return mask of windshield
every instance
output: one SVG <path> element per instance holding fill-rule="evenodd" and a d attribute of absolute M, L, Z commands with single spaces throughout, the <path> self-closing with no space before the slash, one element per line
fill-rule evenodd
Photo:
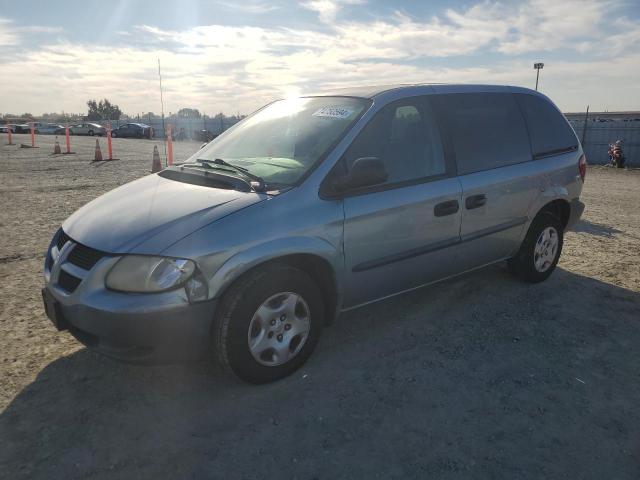
<path fill-rule="evenodd" d="M 194 162 L 199 159 L 211 160 L 220 159 L 244 168 L 252 174 L 261 177 L 266 184 L 292 185 L 307 172 L 325 153 L 363 111 L 368 104 L 367 100 L 358 98 L 338 97 L 303 97 L 276 101 L 244 120 L 232 129 L 218 137 L 189 159 L 188 162 Z"/>

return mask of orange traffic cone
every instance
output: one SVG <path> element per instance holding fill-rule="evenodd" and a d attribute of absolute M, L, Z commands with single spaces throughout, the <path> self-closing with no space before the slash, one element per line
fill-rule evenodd
<path fill-rule="evenodd" d="M 161 171 L 162 167 L 158 150 L 157 145 L 154 147 L 152 164 L 152 168 L 151 173 L 155 173 Z"/>
<path fill-rule="evenodd" d="M 95 152 L 94 161 L 101 161 L 103 160 L 101 151 L 98 138 L 96 141 Z"/>
<path fill-rule="evenodd" d="M 53 154 L 55 155 L 57 154 L 61 154 L 61 148 L 58 141 L 57 137 L 56 135 L 54 150 Z"/>

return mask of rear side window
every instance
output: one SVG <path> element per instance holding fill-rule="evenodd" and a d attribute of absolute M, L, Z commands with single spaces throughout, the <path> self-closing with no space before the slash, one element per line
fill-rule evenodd
<path fill-rule="evenodd" d="M 578 144 L 574 132 L 564 117 L 551 103 L 540 97 L 526 94 L 517 94 L 516 96 L 524 114 L 531 139 L 531 143 L 534 157 L 539 157 L 575 150 Z"/>
<path fill-rule="evenodd" d="M 438 97 L 439 109 L 446 119 L 450 138 L 453 145 L 459 174 L 465 174 L 507 166 L 528 161 L 532 159 L 528 135 L 522 114 L 512 94 L 508 93 L 471 93 L 467 94 L 447 94 Z"/>

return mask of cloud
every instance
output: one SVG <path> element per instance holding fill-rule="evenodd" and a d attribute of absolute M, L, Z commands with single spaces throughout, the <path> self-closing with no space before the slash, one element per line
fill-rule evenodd
<path fill-rule="evenodd" d="M 279 9 L 280 7 L 276 5 L 269 4 L 264 2 L 256 1 L 233 2 L 221 1 L 217 1 L 216 4 L 217 5 L 227 9 L 249 14 L 262 14 L 274 11 Z"/>
<path fill-rule="evenodd" d="M 54 27 L 33 25 L 31 26 L 16 26 L 11 19 L 0 17 L 0 46 L 12 46 L 19 45 L 23 42 L 25 34 L 43 34 L 60 33 L 64 31 L 61 27 Z"/>
<path fill-rule="evenodd" d="M 640 89 L 634 79 L 640 75 L 640 27 L 635 20 L 621 16 L 612 1 L 568 1 L 532 0 L 518 4 L 484 1 L 463 9 L 449 9 L 429 18 L 417 18 L 402 10 L 389 17 L 366 21 L 340 20 L 339 10 L 347 4 L 343 1 L 318 0 L 311 9 L 326 20 L 336 19 L 318 29 L 248 26 L 206 25 L 180 30 L 169 30 L 145 24 L 123 31 L 127 43 L 116 48 L 58 40 L 0 60 L 4 77 L 22 79 L 3 87 L 2 108 L 11 111 L 84 111 L 86 99 L 108 97 L 130 114 L 159 110 L 157 58 L 162 60 L 166 112 L 189 106 L 213 113 L 220 111 L 248 113 L 268 101 L 295 91 L 313 91 L 356 85 L 400 82 L 493 83 L 533 86 L 532 61 L 543 60 L 547 66 L 541 76 L 541 86 L 564 108 L 576 110 L 589 100 L 593 107 L 640 108 Z M 0 38 L 18 42 L 22 34 L 9 21 L 0 19 Z M 545 59 L 545 50 L 554 54 Z"/>
<path fill-rule="evenodd" d="M 366 0 L 309 0 L 301 3 L 300 5 L 304 8 L 317 12 L 321 22 L 328 23 L 335 23 L 338 12 L 344 5 L 363 5 Z"/>
<path fill-rule="evenodd" d="M 12 21 L 8 19 L 0 17 L 0 45 L 6 46 L 10 46 L 14 45 L 18 43 L 18 37 L 16 33 L 12 28 Z"/>

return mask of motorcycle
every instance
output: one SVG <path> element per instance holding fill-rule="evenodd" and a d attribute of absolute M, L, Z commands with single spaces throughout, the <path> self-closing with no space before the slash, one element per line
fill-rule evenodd
<path fill-rule="evenodd" d="M 624 168 L 625 160 L 626 160 L 621 146 L 622 140 L 617 140 L 617 141 L 609 145 L 608 153 L 609 157 L 609 165 L 610 165 L 616 168 Z"/>

